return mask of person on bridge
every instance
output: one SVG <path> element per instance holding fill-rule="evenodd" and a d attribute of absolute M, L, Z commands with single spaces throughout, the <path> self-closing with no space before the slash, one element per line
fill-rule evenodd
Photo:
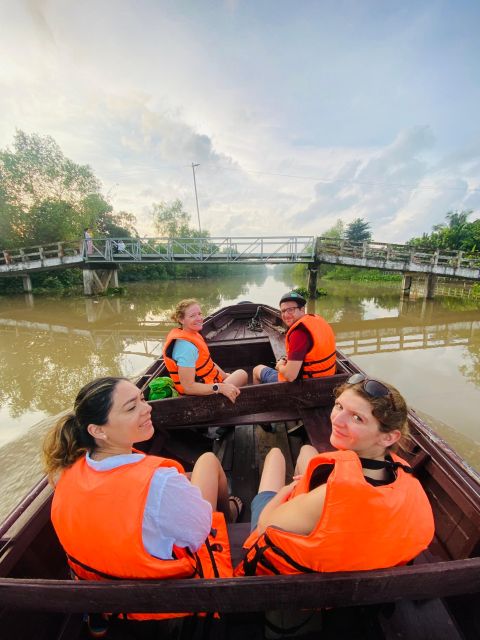
<path fill-rule="evenodd" d="M 178 303 L 172 316 L 173 320 L 179 323 L 179 327 L 171 330 L 167 336 L 163 350 L 164 361 L 169 374 L 173 381 L 177 390 L 181 394 L 201 396 L 219 393 L 227 397 L 233 403 L 241 392 L 239 388 L 248 383 L 248 373 L 242 369 L 236 370 L 229 374 L 225 373 L 212 359 L 207 345 L 201 333 L 203 325 L 203 316 L 199 303 L 194 299 L 184 299 Z"/>
<path fill-rule="evenodd" d="M 93 237 L 92 230 L 88 227 L 84 229 L 84 234 L 85 250 L 87 255 L 89 256 L 93 254 Z"/>
<path fill-rule="evenodd" d="M 286 355 L 278 360 L 274 369 L 262 364 L 257 365 L 253 371 L 253 384 L 277 382 L 290 382 L 300 379 L 316 378 L 326 376 L 334 375 L 336 370 L 336 349 L 335 338 L 332 328 L 321 316 L 305 313 L 306 300 L 298 292 L 292 291 L 283 295 L 280 301 L 280 309 L 283 321 L 288 327 L 285 340 L 286 346 Z"/>
<path fill-rule="evenodd" d="M 319 453 L 309 444 L 301 448 L 292 482 L 285 485 L 285 460 L 280 449 L 274 447 L 266 456 L 258 493 L 252 503 L 251 534 L 244 544 L 245 558 L 236 570 L 236 575 L 290 574 L 308 572 L 356 571 L 390 567 L 407 563 L 429 546 L 434 534 L 434 520 L 428 498 L 406 461 L 393 452 L 400 438 L 408 433 L 407 407 L 404 399 L 394 386 L 356 373 L 334 391 L 335 403 L 331 413 L 331 428 L 330 443 L 337 451 Z"/>
<path fill-rule="evenodd" d="M 134 448 L 134 443 L 145 442 L 155 434 L 151 418 L 152 407 L 146 402 L 140 389 L 125 378 L 105 377 L 90 382 L 81 389 L 76 398 L 73 412 L 63 417 L 48 434 L 44 443 L 44 467 L 55 488 L 51 513 L 52 522 L 74 575 L 79 579 L 101 580 L 110 579 L 150 579 L 231 576 L 232 570 L 225 519 L 232 522 L 236 520 L 242 508 L 240 499 L 228 495 L 227 480 L 218 458 L 210 451 L 198 458 L 188 479 L 181 464 L 174 460 L 146 454 Z M 136 619 L 177 617 L 188 614 L 135 614 L 121 614 Z"/>

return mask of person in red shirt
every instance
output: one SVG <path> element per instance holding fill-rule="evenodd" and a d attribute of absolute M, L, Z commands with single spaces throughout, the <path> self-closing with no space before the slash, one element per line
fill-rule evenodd
<path fill-rule="evenodd" d="M 280 301 L 280 310 L 283 321 L 288 329 L 286 341 L 286 355 L 278 360 L 274 369 L 262 364 L 257 365 L 253 371 L 253 380 L 255 384 L 283 381 L 291 382 L 300 378 L 318 377 L 335 374 L 335 340 L 332 329 L 323 318 L 305 313 L 306 300 L 298 292 L 293 291 L 283 295 Z"/>

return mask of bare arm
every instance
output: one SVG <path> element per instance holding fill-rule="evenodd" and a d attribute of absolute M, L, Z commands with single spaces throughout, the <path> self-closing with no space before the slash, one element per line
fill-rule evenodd
<path fill-rule="evenodd" d="M 275 526 L 287 531 L 303 535 L 307 535 L 313 530 L 321 516 L 324 505 L 326 490 L 325 484 L 305 494 L 301 494 L 286 502 L 283 502 L 293 489 L 295 482 L 281 489 L 277 494 L 266 506 L 261 513 L 259 518 L 258 529 L 262 534 L 268 526 Z"/>
<path fill-rule="evenodd" d="M 283 375 L 288 382 L 295 381 L 300 371 L 303 361 L 289 361 L 284 357 L 277 361 L 276 370 Z"/>
<path fill-rule="evenodd" d="M 204 396 L 214 394 L 213 384 L 204 384 L 195 381 L 195 368 L 191 367 L 186 367 L 178 366 L 178 372 L 180 383 L 183 387 L 186 395 Z M 227 383 L 218 383 L 218 392 L 227 397 L 231 402 L 235 402 L 236 399 L 240 392 L 240 390 L 234 385 Z"/>
<path fill-rule="evenodd" d="M 221 368 L 217 363 L 214 363 L 214 364 L 218 371 L 222 380 L 226 378 L 227 376 L 227 375 Z"/>

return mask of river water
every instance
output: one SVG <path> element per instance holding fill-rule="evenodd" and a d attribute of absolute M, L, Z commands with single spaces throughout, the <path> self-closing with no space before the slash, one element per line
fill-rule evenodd
<path fill-rule="evenodd" d="M 94 377 L 107 374 L 133 376 L 144 369 L 160 355 L 163 339 L 173 325 L 169 317 L 177 301 L 187 297 L 198 297 L 206 315 L 221 306 L 245 300 L 277 306 L 279 298 L 296 283 L 279 268 L 247 269 L 242 276 L 203 280 L 127 283 L 127 294 L 119 298 L 86 299 L 82 296 L 62 297 L 22 295 L 0 298 L 0 479 L 3 492 L 0 508 L 0 521 L 41 476 L 40 449 L 45 430 L 55 416 L 69 407 L 80 387 Z M 412 407 L 475 468 L 480 469 L 480 444 L 478 412 L 480 405 L 480 308 L 458 299 L 401 300 L 399 284 L 358 283 L 321 281 L 328 295 L 310 303 L 307 310 L 319 313 L 333 324 L 339 347 L 373 377 L 385 379 L 398 387 Z"/>

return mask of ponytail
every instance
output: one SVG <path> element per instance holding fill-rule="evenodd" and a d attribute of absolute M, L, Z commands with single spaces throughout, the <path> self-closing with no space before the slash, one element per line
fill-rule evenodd
<path fill-rule="evenodd" d="M 61 471 L 73 465 L 77 460 L 88 452 L 92 453 L 96 447 L 95 439 L 88 431 L 89 424 L 105 425 L 112 405 L 112 397 L 116 384 L 126 378 L 110 377 L 105 377 L 94 380 L 83 387 L 79 392 L 75 401 L 74 410 L 61 418 L 47 434 L 43 446 L 43 459 L 44 469 L 51 483 L 55 483 L 56 478 Z"/>

